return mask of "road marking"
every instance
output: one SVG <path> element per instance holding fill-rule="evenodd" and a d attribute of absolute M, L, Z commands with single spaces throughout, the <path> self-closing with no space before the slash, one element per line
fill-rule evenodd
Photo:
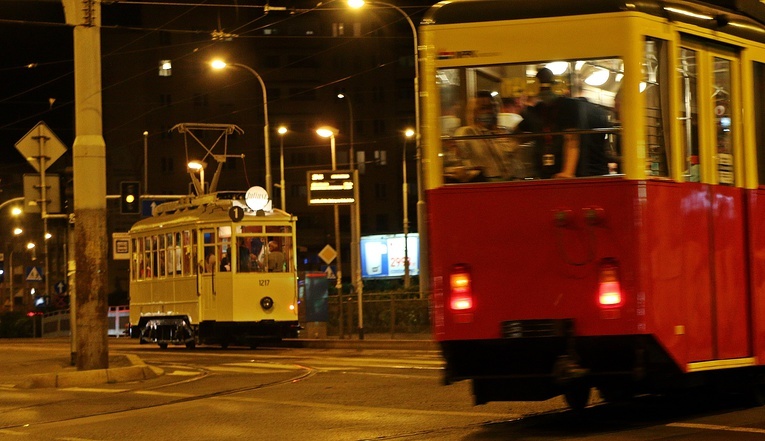
<path fill-rule="evenodd" d="M 166 375 L 179 376 L 195 376 L 200 375 L 203 373 L 196 371 L 192 371 L 177 370 L 170 372 L 166 373 Z"/>
<path fill-rule="evenodd" d="M 169 397 L 179 397 L 184 398 L 196 396 L 192 394 L 182 393 L 162 392 L 146 390 L 137 390 L 132 392 L 135 394 L 142 395 L 158 396 Z"/>
<path fill-rule="evenodd" d="M 63 388 L 59 390 L 78 392 L 104 393 L 116 393 L 128 391 L 130 389 L 109 389 L 95 388 L 73 387 Z"/>
<path fill-rule="evenodd" d="M 718 425 L 707 424 L 687 423 L 671 423 L 666 426 L 673 427 L 686 428 L 721 431 L 750 433 L 765 434 L 765 429 L 752 428 L 744 427 L 738 427 Z"/>
<path fill-rule="evenodd" d="M 249 374 L 264 374 L 286 372 L 291 372 L 295 369 L 276 369 L 250 368 L 246 368 L 223 366 L 208 366 L 204 369 L 214 372 L 240 373 Z"/>
<path fill-rule="evenodd" d="M 469 417 L 479 417 L 497 419 L 497 418 L 508 419 L 521 418 L 522 414 L 477 412 L 449 411 L 427 410 L 387 407 L 359 406 L 316 402 L 279 400 L 240 397 L 226 396 L 212 397 L 212 399 L 230 401 L 292 406 L 303 407 L 314 409 L 319 408 L 335 410 L 360 411 L 394 413 L 405 413 L 419 415 L 450 416 Z"/>
<path fill-rule="evenodd" d="M 252 362 L 241 362 L 237 363 L 227 363 L 220 366 L 250 367 L 270 369 L 302 370 L 304 367 L 293 364 L 264 363 Z"/>

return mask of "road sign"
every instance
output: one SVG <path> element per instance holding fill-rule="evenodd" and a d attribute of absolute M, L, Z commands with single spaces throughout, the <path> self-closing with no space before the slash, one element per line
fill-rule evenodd
<path fill-rule="evenodd" d="M 17 149 L 39 173 L 41 170 L 42 156 L 45 160 L 45 170 L 66 152 L 66 147 L 54 133 L 49 129 L 45 123 L 41 121 L 15 144 Z"/>
<path fill-rule="evenodd" d="M 24 202 L 24 211 L 28 213 L 40 213 L 43 201 L 42 198 L 41 174 L 23 174 L 23 180 Z M 45 179 L 47 205 L 46 210 L 47 213 L 61 213 L 61 202 L 60 179 L 59 174 L 46 174 Z"/>
<path fill-rule="evenodd" d="M 44 280 L 42 274 L 42 269 L 39 267 L 31 266 L 33 267 L 27 267 L 27 274 L 26 281 L 42 281 Z"/>
<path fill-rule="evenodd" d="M 329 264 L 336 258 L 337 254 L 335 250 L 330 245 L 326 245 L 318 254 L 318 255 L 325 263 Z"/>
<path fill-rule="evenodd" d="M 60 281 L 54 285 L 54 289 L 56 293 L 56 294 L 60 295 L 66 293 L 67 291 L 67 284 L 62 281 Z"/>
<path fill-rule="evenodd" d="M 336 280 L 336 274 L 335 267 L 327 264 L 326 268 L 322 268 L 323 272 L 326 274 L 326 278 L 329 280 Z"/>
<path fill-rule="evenodd" d="M 129 234 L 124 232 L 112 232 L 113 258 L 115 260 L 130 260 L 130 241 Z"/>

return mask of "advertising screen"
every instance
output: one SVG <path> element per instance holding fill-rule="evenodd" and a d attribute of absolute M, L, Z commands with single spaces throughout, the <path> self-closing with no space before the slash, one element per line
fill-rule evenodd
<path fill-rule="evenodd" d="M 405 249 L 404 234 L 365 236 L 361 237 L 361 254 L 362 278 L 380 278 L 403 277 L 405 268 L 405 253 L 409 260 L 409 275 L 413 276 L 419 274 L 419 238 L 417 233 L 409 233 L 407 237 L 407 245 Z"/>

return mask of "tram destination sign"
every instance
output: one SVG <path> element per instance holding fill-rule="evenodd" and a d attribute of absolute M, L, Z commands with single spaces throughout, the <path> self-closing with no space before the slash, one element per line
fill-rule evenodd
<path fill-rule="evenodd" d="M 348 205 L 355 203 L 354 190 L 357 184 L 354 179 L 354 173 L 350 170 L 339 170 L 331 171 L 324 170 L 320 171 L 307 171 L 308 205 L 330 205 L 339 204 Z"/>

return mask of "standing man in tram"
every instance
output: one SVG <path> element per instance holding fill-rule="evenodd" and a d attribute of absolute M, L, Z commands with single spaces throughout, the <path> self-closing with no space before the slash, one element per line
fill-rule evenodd
<path fill-rule="evenodd" d="M 596 105 L 583 98 L 577 99 L 562 96 L 556 93 L 554 86 L 556 81 L 555 76 L 549 68 L 542 68 L 537 72 L 536 77 L 540 87 L 537 104 L 528 109 L 527 116 L 519 125 L 519 131 L 538 133 L 550 133 L 583 130 L 608 127 L 608 122 L 604 112 Z M 542 135 L 537 140 L 538 148 L 537 157 L 542 169 L 541 178 L 571 178 L 575 177 L 604 175 L 608 174 L 608 164 L 605 148 L 606 140 L 605 135 L 572 133 L 560 135 Z"/>

